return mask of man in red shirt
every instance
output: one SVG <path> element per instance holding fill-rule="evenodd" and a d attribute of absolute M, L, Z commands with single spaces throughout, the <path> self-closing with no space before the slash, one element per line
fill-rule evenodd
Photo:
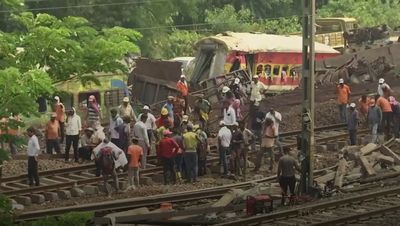
<path fill-rule="evenodd" d="M 177 153 L 179 149 L 179 145 L 170 136 L 172 133 L 168 130 L 164 130 L 163 134 L 163 138 L 159 143 L 157 151 L 157 158 L 162 161 L 160 162 L 163 166 L 164 184 L 166 185 L 170 183 L 170 177 L 172 180 L 172 184 L 176 184 L 176 175 L 174 163 L 174 158 Z"/>
<path fill-rule="evenodd" d="M 188 85 L 186 81 L 186 76 L 183 74 L 182 74 L 179 81 L 178 81 L 176 86 L 177 90 L 178 90 L 185 101 L 184 114 L 188 113 L 187 112 L 188 100 L 189 89 L 188 91 Z"/>

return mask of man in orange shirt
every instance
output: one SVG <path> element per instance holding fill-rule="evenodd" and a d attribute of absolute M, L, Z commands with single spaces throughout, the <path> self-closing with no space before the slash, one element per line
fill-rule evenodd
<path fill-rule="evenodd" d="M 390 103 L 387 99 L 383 97 L 378 94 L 378 95 L 375 96 L 376 101 L 376 105 L 381 108 L 382 114 L 382 119 L 381 126 L 381 130 L 383 130 L 385 135 L 385 139 L 389 139 L 389 137 L 391 130 L 391 126 L 393 118 L 393 113 L 392 108 Z"/>
<path fill-rule="evenodd" d="M 184 114 L 188 113 L 187 112 L 188 102 L 188 93 L 189 95 L 188 85 L 186 81 L 186 77 L 183 73 L 180 77 L 180 79 L 177 83 L 176 87 L 181 94 L 185 101 L 184 108 Z"/>
<path fill-rule="evenodd" d="M 62 144 L 64 141 L 65 134 L 64 131 L 65 113 L 65 108 L 60 99 L 58 96 L 55 96 L 54 99 L 55 103 L 54 104 L 54 110 L 56 114 L 56 119 L 59 123 L 60 127 L 60 143 Z"/>
<path fill-rule="evenodd" d="M 359 112 L 361 113 L 362 119 L 365 123 L 366 119 L 367 115 L 368 115 L 368 111 L 370 102 L 370 98 L 366 95 L 362 95 L 360 99 L 359 100 Z"/>
<path fill-rule="evenodd" d="M 60 125 L 58 120 L 56 120 L 57 116 L 57 114 L 56 113 L 52 113 L 49 121 L 46 126 L 45 136 L 46 140 L 46 151 L 48 154 L 52 154 L 54 149 L 56 153 L 60 153 L 59 136 L 60 138 Z"/>
<path fill-rule="evenodd" d="M 135 188 L 140 186 L 139 179 L 139 173 L 141 158 L 143 155 L 143 148 L 137 144 L 139 139 L 138 137 L 133 137 L 132 141 L 132 145 L 129 146 L 127 154 L 128 154 L 129 165 L 128 172 L 128 178 L 130 189 L 135 189 Z"/>
<path fill-rule="evenodd" d="M 339 108 L 339 121 L 342 123 L 346 123 L 347 121 L 347 105 L 349 101 L 350 95 L 351 93 L 350 88 L 348 85 L 344 84 L 344 79 L 340 78 L 342 79 L 339 79 L 339 85 L 337 85 L 336 91 L 338 104 Z"/>

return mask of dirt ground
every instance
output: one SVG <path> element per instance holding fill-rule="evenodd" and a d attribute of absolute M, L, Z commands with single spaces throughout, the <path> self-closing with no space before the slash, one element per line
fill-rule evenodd
<path fill-rule="evenodd" d="M 280 132 L 297 130 L 301 128 L 301 112 L 302 94 L 303 90 L 300 88 L 289 93 L 283 94 L 278 96 L 268 97 L 261 103 L 261 110 L 266 111 L 272 107 L 283 115 Z M 222 178 L 215 174 L 201 178 L 199 183 L 193 184 L 184 184 L 172 186 L 157 185 L 149 186 L 144 186 L 135 190 L 113 195 L 111 199 L 117 199 L 148 196 L 165 193 L 192 190 L 217 186 L 217 185 L 228 184 L 236 181 Z M 337 123 L 338 114 L 336 104 L 335 85 L 328 85 L 321 87 L 316 87 L 315 104 L 315 113 L 316 127 Z M 92 197 L 78 198 L 74 198 L 67 200 L 39 205 L 33 205 L 25 209 L 25 211 L 74 205 L 82 203 L 90 203 L 111 200 L 107 196 L 101 195 Z M 11 176 L 26 173 L 27 164 L 25 160 L 11 160 L 3 166 L 3 177 Z M 362 94 L 372 94 L 376 91 L 377 83 L 364 83 L 366 84 L 350 85 L 352 92 L 351 101 L 355 102 L 360 98 Z M 317 153 L 316 166 L 319 169 L 334 165 L 337 161 L 337 156 L 328 151 L 321 153 Z M 62 160 L 43 160 L 39 162 L 39 170 L 49 170 L 69 167 L 77 165 L 74 163 L 66 163 Z M 385 78 L 395 92 L 397 98 L 400 93 L 400 79 L 392 78 Z M 271 172 L 262 168 L 260 175 L 267 176 L 275 174 L 274 170 Z M 248 179 L 254 178 L 254 174 L 249 174 Z M 212 125 L 212 127 L 218 127 L 218 125 Z"/>
<path fill-rule="evenodd" d="M 27 174 L 27 160 L 11 160 L 6 162 L 5 162 L 3 166 L 3 177 L 7 177 L 19 175 L 23 174 Z M 72 167 L 80 165 L 77 163 L 69 162 L 71 163 L 65 163 L 64 159 L 54 159 L 48 160 L 50 159 L 39 159 L 38 166 L 38 170 L 41 171 L 53 170 L 58 169 L 67 168 Z"/>

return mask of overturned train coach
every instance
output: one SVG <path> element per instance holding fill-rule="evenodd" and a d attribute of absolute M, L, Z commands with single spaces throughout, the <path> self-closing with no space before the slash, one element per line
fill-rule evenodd
<path fill-rule="evenodd" d="M 301 80 L 300 75 L 295 68 L 302 64 L 302 37 L 298 36 L 287 36 L 273 35 L 261 33 L 242 33 L 226 32 L 215 36 L 211 36 L 200 40 L 194 45 L 197 51 L 196 60 L 196 65 L 192 74 L 191 83 L 197 84 L 201 81 L 222 75 L 234 71 L 245 68 L 250 76 L 258 75 L 263 83 L 269 87 L 269 92 L 278 92 L 292 90 L 299 86 Z M 333 57 L 341 54 L 331 47 L 320 43 L 315 43 L 315 57 L 317 61 Z"/>

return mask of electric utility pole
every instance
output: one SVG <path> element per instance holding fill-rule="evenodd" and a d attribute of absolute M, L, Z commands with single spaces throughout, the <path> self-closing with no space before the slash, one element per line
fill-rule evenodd
<path fill-rule="evenodd" d="M 314 85 L 315 77 L 314 73 L 315 51 L 314 36 L 315 38 L 315 0 L 303 0 L 303 46 L 302 75 L 304 92 L 303 95 L 302 118 L 301 148 L 304 159 L 302 162 L 302 170 L 301 189 L 303 193 L 308 193 L 311 186 L 313 186 L 313 167 L 315 142 L 314 137 Z"/>

